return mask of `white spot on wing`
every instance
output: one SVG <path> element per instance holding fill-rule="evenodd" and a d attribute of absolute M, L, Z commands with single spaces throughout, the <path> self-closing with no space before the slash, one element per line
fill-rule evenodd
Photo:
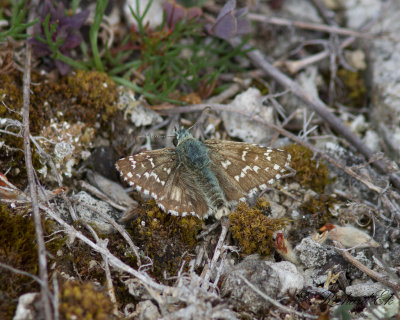
<path fill-rule="evenodd" d="M 231 162 L 228 160 L 224 161 L 221 161 L 221 165 L 222 165 L 224 169 L 227 169 L 230 164 L 231 166 Z"/>
<path fill-rule="evenodd" d="M 255 165 L 254 167 L 253 165 L 253 170 L 257 173 L 260 168 L 259 167 Z"/>
<path fill-rule="evenodd" d="M 155 166 L 153 160 L 153 158 L 149 158 L 149 162 L 151 163 L 152 168 L 156 167 Z"/>
<path fill-rule="evenodd" d="M 274 179 L 270 179 L 268 182 L 269 184 L 273 184 L 274 183 Z"/>
<path fill-rule="evenodd" d="M 266 190 L 267 188 L 268 187 L 264 184 L 263 184 L 258 187 L 262 190 Z"/>
<path fill-rule="evenodd" d="M 172 200 L 181 201 L 182 191 L 181 189 L 175 186 L 173 186 L 172 189 L 170 197 Z"/>
<path fill-rule="evenodd" d="M 281 167 L 277 164 L 274 164 L 274 170 L 279 170 L 280 168 Z"/>
<path fill-rule="evenodd" d="M 237 175 L 234 177 L 237 182 L 239 182 L 240 177 Z"/>
<path fill-rule="evenodd" d="M 244 161 L 246 161 L 245 157 L 248 152 L 249 151 L 243 151 L 241 159 Z"/>
<path fill-rule="evenodd" d="M 130 172 L 128 172 L 127 175 L 127 177 L 132 178 L 133 176 L 134 175 Z"/>
<path fill-rule="evenodd" d="M 256 187 L 252 189 L 249 191 L 249 196 L 252 197 L 258 192 L 258 188 Z"/>

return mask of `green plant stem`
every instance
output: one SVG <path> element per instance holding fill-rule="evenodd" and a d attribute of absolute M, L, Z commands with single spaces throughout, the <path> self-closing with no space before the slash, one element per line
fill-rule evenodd
<path fill-rule="evenodd" d="M 95 68 L 99 71 L 104 72 L 104 67 L 102 63 L 98 48 L 97 41 L 98 32 L 100 27 L 101 22 L 103 18 L 104 12 L 106 8 L 108 1 L 109 0 L 98 0 L 97 3 L 95 13 L 94 21 L 92 26 L 91 26 L 89 35 L 92 52 L 93 56 L 93 60 Z"/>
<path fill-rule="evenodd" d="M 126 79 L 119 77 L 114 76 L 110 78 L 118 84 L 122 85 L 131 89 L 141 94 L 147 98 L 157 100 L 160 98 L 156 95 L 148 92 L 143 89 L 132 82 Z M 167 98 L 163 98 L 164 101 L 174 104 L 179 105 L 184 105 L 185 103 L 181 101 Z"/>

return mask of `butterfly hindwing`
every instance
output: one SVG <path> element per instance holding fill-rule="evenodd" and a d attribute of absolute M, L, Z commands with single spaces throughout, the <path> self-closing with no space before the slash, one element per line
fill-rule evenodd
<path fill-rule="evenodd" d="M 252 144 L 231 141 L 207 140 L 203 143 L 210 149 L 209 155 L 214 166 L 213 169 L 229 201 L 236 201 L 253 196 L 266 188 L 288 172 L 287 167 L 290 162 L 290 155 L 283 150 L 264 147 Z"/>
<path fill-rule="evenodd" d="M 207 215 L 209 209 L 206 201 L 202 193 L 197 187 L 195 183 L 195 179 L 191 179 L 191 175 L 184 166 L 179 166 L 175 149 L 166 148 L 162 149 L 143 152 L 136 155 L 124 158 L 117 161 L 116 166 L 120 172 L 123 180 L 138 191 L 151 196 L 162 209 L 175 215 L 195 214 L 202 217 Z"/>

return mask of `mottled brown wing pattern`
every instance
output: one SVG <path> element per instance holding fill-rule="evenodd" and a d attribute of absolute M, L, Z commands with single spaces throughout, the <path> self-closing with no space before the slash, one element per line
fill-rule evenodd
<path fill-rule="evenodd" d="M 116 166 L 120 173 L 123 180 L 138 191 L 155 199 L 160 208 L 174 215 L 184 216 L 188 214 L 198 215 L 200 217 L 207 216 L 209 208 L 203 194 L 199 191 L 191 174 L 182 166 L 178 166 L 178 163 L 175 149 L 165 148 L 157 150 L 148 151 L 121 159 L 117 161 Z"/>
<path fill-rule="evenodd" d="M 207 140 L 203 143 L 210 149 L 209 155 L 213 164 L 211 168 L 219 181 L 228 201 L 243 201 L 247 198 L 253 197 L 273 183 L 288 172 L 288 168 L 291 156 L 285 151 L 246 143 L 216 140 Z"/>

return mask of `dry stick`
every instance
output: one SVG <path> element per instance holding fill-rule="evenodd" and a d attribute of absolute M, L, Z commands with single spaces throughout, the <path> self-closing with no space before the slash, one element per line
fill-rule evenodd
<path fill-rule="evenodd" d="M 372 270 L 357 260 L 347 251 L 343 245 L 336 241 L 334 241 L 334 243 L 336 247 L 343 257 L 343 258 L 349 262 L 357 268 L 366 274 L 370 277 L 394 290 L 396 292 L 400 291 L 400 283 L 396 282 L 392 279 L 391 279 L 386 275 L 384 275 L 373 270 Z"/>
<path fill-rule="evenodd" d="M 296 136 L 281 127 L 267 121 L 257 116 L 252 116 L 248 114 L 245 110 L 239 110 L 228 105 L 218 104 L 200 104 L 198 105 L 194 105 L 176 108 L 167 110 L 163 110 L 163 113 L 171 114 L 172 113 L 185 113 L 189 112 L 202 111 L 205 107 L 210 107 L 215 110 L 221 111 L 225 111 L 237 113 L 245 116 L 250 119 L 274 129 L 275 130 L 297 143 L 302 145 L 306 147 L 326 160 L 361 182 L 367 186 L 370 189 L 380 194 L 383 192 L 383 189 L 375 185 L 366 179 L 358 175 L 353 171 L 349 168 L 341 164 L 335 160 L 327 156 L 323 153 L 307 142 L 302 140 Z"/>
<path fill-rule="evenodd" d="M 306 103 L 307 106 L 314 111 L 332 127 L 335 131 L 343 136 L 362 154 L 369 160 L 374 154 L 355 134 L 334 115 L 328 110 L 326 105 L 319 99 L 308 94 L 302 87 L 276 68 L 266 61 L 263 55 L 259 50 L 256 49 L 248 52 L 247 55 L 253 63 L 264 71 L 274 79 L 280 83 L 284 88 L 288 89 L 299 98 Z M 381 172 L 389 175 L 391 181 L 396 188 L 400 189 L 400 177 L 394 173 L 390 173 L 385 163 L 381 160 L 377 160 L 372 164 Z M 235 38 L 230 41 L 232 46 L 236 47 L 243 44 L 239 38 Z M 243 49 L 247 50 L 253 48 L 249 45 L 244 45 Z"/>
<path fill-rule="evenodd" d="M 0 262 L 0 267 L 8 270 L 14 273 L 26 276 L 31 278 L 42 286 L 43 284 L 42 280 L 36 276 L 25 271 L 17 269 L 13 267 L 6 264 Z"/>
<path fill-rule="evenodd" d="M 209 267 L 206 272 L 204 276 L 204 280 L 205 286 L 207 289 L 211 273 L 221 253 L 222 248 L 226 235 L 228 231 L 229 222 L 227 218 L 223 217 L 221 220 L 221 224 L 222 228 L 220 236 L 214 252 L 214 254 Z"/>
<path fill-rule="evenodd" d="M 375 35 L 344 28 L 339 27 L 335 26 L 331 26 L 322 24 L 312 23 L 297 21 L 293 21 L 281 18 L 275 17 L 269 17 L 265 15 L 261 14 L 249 13 L 246 17 L 254 21 L 264 22 L 277 25 L 291 27 L 293 26 L 299 28 L 303 29 L 320 31 L 329 33 L 334 34 L 350 36 L 362 38 L 372 38 L 376 37 Z"/>
<path fill-rule="evenodd" d="M 32 54 L 31 47 L 28 41 L 26 43 L 26 54 L 23 79 L 23 108 L 22 112 L 23 120 L 22 125 L 23 129 L 24 151 L 26 168 L 30 192 L 30 196 L 32 201 L 32 208 L 38 248 L 38 253 L 39 275 L 42 281 L 41 286 L 41 300 L 43 304 L 44 312 L 44 316 L 46 320 L 52 320 L 52 315 L 51 304 L 49 298 L 48 277 L 47 268 L 46 251 L 42 226 L 38 203 L 38 192 L 32 162 L 32 157 L 30 140 L 29 121 L 30 91 L 31 73 L 31 56 Z"/>
<path fill-rule="evenodd" d="M 44 210 L 47 214 L 50 217 L 60 224 L 64 228 L 66 233 L 72 238 L 70 239 L 78 238 L 97 252 L 107 257 L 110 264 L 116 268 L 127 273 L 132 275 L 137 278 L 145 284 L 154 289 L 167 292 L 172 288 L 159 284 L 154 281 L 148 276 L 142 273 L 137 271 L 131 267 L 120 260 L 111 253 L 108 248 L 105 248 L 95 243 L 67 223 L 56 214 L 49 208 L 43 205 L 40 205 L 40 209 Z"/>
<path fill-rule="evenodd" d="M 238 277 L 244 281 L 249 287 L 263 298 L 272 304 L 285 312 L 297 315 L 298 316 L 303 318 L 318 319 L 318 316 L 310 315 L 306 313 L 302 313 L 292 309 L 284 305 L 273 299 L 260 290 L 244 277 L 242 275 L 238 275 Z"/>
<path fill-rule="evenodd" d="M 76 200 L 71 200 L 74 202 L 79 205 L 81 205 L 94 212 L 101 216 L 104 219 L 114 227 L 127 242 L 129 245 L 131 249 L 135 254 L 137 258 L 139 267 L 141 263 L 140 255 L 138 247 L 136 247 L 131 238 L 124 228 L 121 226 L 111 218 L 96 208 L 90 205 L 84 203 L 80 203 L 80 202 Z"/>

